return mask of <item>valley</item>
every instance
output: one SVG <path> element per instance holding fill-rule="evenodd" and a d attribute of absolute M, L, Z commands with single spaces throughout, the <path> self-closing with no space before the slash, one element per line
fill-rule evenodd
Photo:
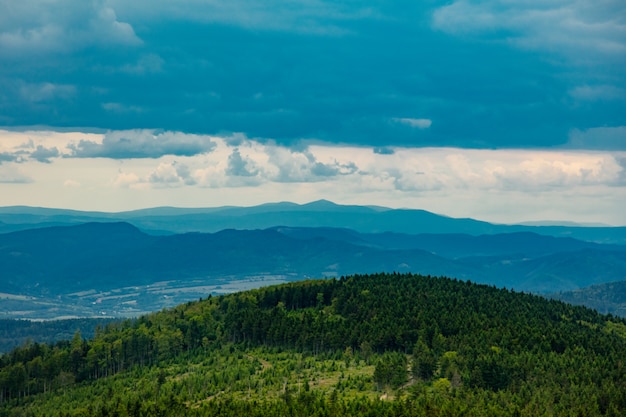
<path fill-rule="evenodd" d="M 52 298 L 6 294 L 0 298 L 0 319 L 56 320 L 74 318 L 127 318 L 136 317 L 204 297 L 208 294 L 226 294 L 271 285 L 283 283 L 298 277 L 269 275 L 265 276 L 229 277 L 164 281 L 138 286 L 104 289 L 90 289 L 64 294 L 57 294 Z"/>

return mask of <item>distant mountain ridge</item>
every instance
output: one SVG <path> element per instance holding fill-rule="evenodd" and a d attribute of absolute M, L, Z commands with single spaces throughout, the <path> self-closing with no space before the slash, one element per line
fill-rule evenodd
<path fill-rule="evenodd" d="M 4 267 L 0 274 L 1 278 L 0 291 L 14 291 L 18 289 L 53 288 L 58 292 L 70 284 L 77 291 L 122 281 L 129 285 L 138 285 L 165 279 L 190 278 L 209 275 L 276 274 L 291 274 L 297 277 L 344 274 L 351 270 L 379 270 L 396 269 L 405 261 L 419 262 L 437 269 L 454 269 L 447 266 L 449 262 L 425 251 L 385 251 L 322 238 L 294 239 L 274 229 L 256 230 L 241 230 L 227 229 L 213 234 L 191 233 L 167 236 L 149 236 L 128 223 L 86 223 L 81 225 L 27 230 L 0 235 L 0 260 Z"/>
<path fill-rule="evenodd" d="M 150 234 L 170 234 L 190 232 L 212 233 L 226 229 L 265 229 L 277 226 L 347 228 L 362 233 L 379 233 L 390 232 L 412 234 L 460 234 L 477 235 L 526 232 L 558 237 L 566 237 L 606 244 L 626 244 L 626 227 L 539 226 L 494 224 L 473 219 L 453 218 L 415 209 L 396 209 L 374 206 L 338 205 L 325 199 L 305 204 L 299 204 L 286 202 L 270 203 L 249 207 L 228 206 L 209 208 L 189 208 L 159 207 L 114 213 L 41 208 L 21 206 L 0 207 L 0 233 L 41 227 L 74 225 L 89 222 L 127 222 Z"/>
<path fill-rule="evenodd" d="M 157 236 L 144 233 L 135 226 L 125 222 L 94 222 L 68 226 L 57 226 L 0 234 L 0 292 L 12 295 L 11 302 L 0 302 L 0 307 L 28 310 L 28 305 L 19 308 L 14 296 L 53 299 L 59 300 L 74 294 L 69 300 L 76 304 L 79 297 L 88 308 L 100 310 L 102 301 L 114 300 L 116 308 L 140 305 L 148 296 L 155 307 L 172 295 L 179 295 L 179 301 L 218 290 L 223 284 L 242 281 L 272 279 L 285 281 L 383 271 L 409 272 L 451 277 L 536 293 L 565 291 L 626 278 L 626 246 L 605 245 L 568 238 L 558 238 L 525 232 L 495 235 L 437 234 L 362 233 L 349 229 L 276 227 L 251 230 L 226 229 L 215 233 L 189 233 Z"/>
<path fill-rule="evenodd" d="M 579 240 L 569 237 L 560 237 L 546 236 L 531 232 L 516 232 L 491 235 L 474 235 L 457 233 L 441 234 L 426 233 L 422 234 L 411 234 L 390 232 L 380 233 L 360 233 L 347 229 L 325 228 L 310 228 L 276 227 L 279 231 L 290 236 L 300 238 L 323 237 L 329 239 L 352 241 L 358 244 L 387 249 L 419 249 L 428 251 L 442 256 L 455 258 L 473 256 L 487 256 L 511 254 L 534 256 L 560 252 L 570 252 L 584 249 L 613 250 L 622 251 L 626 245 L 605 245 Z"/>
<path fill-rule="evenodd" d="M 563 292 L 613 281 L 626 280 L 626 227 L 582 227 L 497 225 L 472 219 L 456 219 L 420 210 L 399 209 L 371 206 L 346 206 L 322 200 L 306 204 L 272 203 L 251 207 L 181 208 L 160 207 L 117 213 L 90 212 L 17 206 L 0 208 L 0 315 L 39 317 L 49 311 L 58 316 L 82 317 L 124 311 L 128 314 L 150 311 L 212 292 L 218 293 L 306 278 L 395 271 L 439 275 L 538 293 Z"/>

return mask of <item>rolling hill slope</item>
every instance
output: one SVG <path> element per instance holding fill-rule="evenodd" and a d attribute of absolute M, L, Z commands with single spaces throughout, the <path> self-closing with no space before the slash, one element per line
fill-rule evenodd
<path fill-rule="evenodd" d="M 569 303 L 576 305 L 584 305 L 605 314 L 611 314 L 623 317 L 626 317 L 626 280 L 604 283 L 569 291 L 565 291 L 548 295 L 551 297 Z"/>
<path fill-rule="evenodd" d="M 376 274 L 287 284 L 200 300 L 97 330 L 94 339 L 84 340 L 77 332 L 71 340 L 53 346 L 30 344 L 0 357 L 0 413 L 57 416 L 257 416 L 331 415 L 338 416 L 413 416 L 486 415 L 513 416 L 622 415 L 626 408 L 626 321 L 603 316 L 591 310 L 535 296 L 454 280 L 407 274 Z"/>

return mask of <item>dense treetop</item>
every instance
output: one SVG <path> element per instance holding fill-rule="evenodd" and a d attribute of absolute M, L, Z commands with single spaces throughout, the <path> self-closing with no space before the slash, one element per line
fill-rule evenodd
<path fill-rule="evenodd" d="M 49 415 L 79 415 L 89 396 L 109 392 L 88 414 L 121 412 L 131 415 L 236 415 L 243 412 L 253 415 L 378 415 L 375 410 L 392 415 L 444 415 L 464 410 L 470 415 L 569 415 L 575 410 L 585 415 L 618 415 L 626 410 L 626 321 L 542 297 L 462 281 L 408 274 L 377 274 L 298 282 L 205 299 L 98 329 L 93 339 L 84 340 L 78 332 L 71 341 L 49 345 L 30 343 L 0 357 L 0 396 L 7 413 L 47 411 Z M 331 383 L 320 382 L 310 390 L 302 390 L 303 382 L 313 378 L 315 366 L 334 372 Z M 394 401 L 383 400 L 381 392 L 393 392 Z M 51 404 L 65 404 L 61 409 Z"/>

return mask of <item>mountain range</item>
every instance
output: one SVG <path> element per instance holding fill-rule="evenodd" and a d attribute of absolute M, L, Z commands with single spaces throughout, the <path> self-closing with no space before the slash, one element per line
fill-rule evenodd
<path fill-rule="evenodd" d="M 226 229 L 267 229 L 275 226 L 344 228 L 363 233 L 378 233 L 391 232 L 413 234 L 431 233 L 436 234 L 460 233 L 474 235 L 527 232 L 558 237 L 566 237 L 606 244 L 626 244 L 626 227 L 543 225 L 510 225 L 494 224 L 478 220 L 453 218 L 417 209 L 394 209 L 376 206 L 340 205 L 324 200 L 301 205 L 287 202 L 271 203 L 250 207 L 185 208 L 161 207 L 115 213 L 95 212 L 18 206 L 0 207 L 0 233 L 41 227 L 74 225 L 89 222 L 127 222 L 150 234 L 168 234 L 192 232 L 214 233 Z"/>
<path fill-rule="evenodd" d="M 626 279 L 626 245 L 620 244 L 625 228 L 609 228 L 611 232 L 601 236 L 602 228 L 493 225 L 469 219 L 454 219 L 416 210 L 395 210 L 378 207 L 342 206 L 323 201 L 300 206 L 284 203 L 247 208 L 191 209 L 158 208 L 127 213 L 105 214 L 46 209 L 0 208 L 0 219 L 16 231 L 0 234 L 0 312 L 4 317 L 35 318 L 106 315 L 135 315 L 215 293 L 229 292 L 259 286 L 314 277 L 327 277 L 386 271 L 407 272 L 450 277 L 535 293 L 559 293 Z M 195 228 L 219 232 L 179 232 Z M 585 235 L 596 238 L 586 240 L 571 237 Z M 333 227 L 340 223 L 351 227 Z M 234 225 L 238 228 L 219 228 Z"/>

